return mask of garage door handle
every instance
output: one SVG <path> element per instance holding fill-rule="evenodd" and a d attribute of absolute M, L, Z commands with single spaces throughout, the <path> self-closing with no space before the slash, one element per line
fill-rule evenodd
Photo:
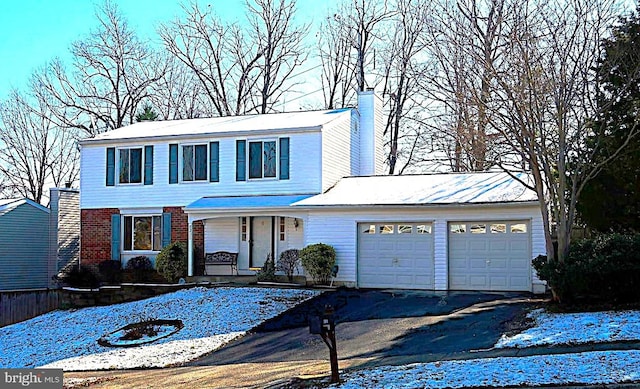
<path fill-rule="evenodd" d="M 399 263 L 399 259 L 397 258 L 393 258 L 392 261 L 393 264 L 396 265 Z"/>
<path fill-rule="evenodd" d="M 489 265 L 491 262 L 491 260 L 486 260 L 486 264 Z"/>

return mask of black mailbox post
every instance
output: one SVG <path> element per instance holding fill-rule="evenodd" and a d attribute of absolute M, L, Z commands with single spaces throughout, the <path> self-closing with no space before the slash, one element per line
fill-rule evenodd
<path fill-rule="evenodd" d="M 338 361 L 336 347 L 334 309 L 331 305 L 327 305 L 321 315 L 314 315 L 309 317 L 309 329 L 311 334 L 319 334 L 329 349 L 330 353 L 331 377 L 331 382 L 335 383 L 339 382 Z"/>

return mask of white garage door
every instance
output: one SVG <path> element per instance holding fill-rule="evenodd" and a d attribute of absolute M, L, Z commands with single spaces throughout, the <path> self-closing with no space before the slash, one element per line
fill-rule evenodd
<path fill-rule="evenodd" d="M 401 222 L 387 223 L 362 223 L 358 225 L 358 287 L 381 288 L 434 289 L 434 284 L 433 240 L 432 227 L 431 223 Z"/>
<path fill-rule="evenodd" d="M 531 291 L 531 264 L 530 231 L 529 223 L 522 221 L 490 221 L 488 222 L 461 222 L 449 223 L 449 289 L 454 290 L 522 291 Z"/>

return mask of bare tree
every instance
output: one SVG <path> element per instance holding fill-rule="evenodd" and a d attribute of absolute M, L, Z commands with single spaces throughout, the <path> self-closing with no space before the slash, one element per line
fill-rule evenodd
<path fill-rule="evenodd" d="M 496 132 L 490 128 L 487 108 L 492 97 L 493 79 L 493 66 L 500 62 L 506 46 L 506 38 L 502 31 L 505 26 L 505 18 L 510 17 L 510 13 L 517 12 L 517 8 L 506 6 L 507 2 L 503 0 L 463 1 L 455 2 L 445 1 L 438 4 L 429 29 L 429 34 L 435 42 L 429 48 L 431 57 L 437 64 L 436 69 L 424 77 L 425 89 L 429 94 L 430 98 L 440 106 L 441 115 L 436 126 L 440 129 L 442 139 L 439 152 L 447 157 L 449 168 L 454 171 L 485 170 L 494 166 L 493 158 L 500 153 L 496 144 Z"/>
<path fill-rule="evenodd" d="M 57 124 L 62 127 L 77 128 L 92 136 L 98 133 L 133 123 L 140 102 L 147 97 L 149 87 L 160 79 L 166 70 L 162 61 L 157 60 L 152 52 L 139 41 L 134 31 L 130 29 L 126 21 L 115 4 L 106 1 L 98 10 L 96 15 L 99 26 L 85 39 L 74 42 L 71 49 L 74 58 L 73 71 L 69 74 L 60 60 L 54 60 L 33 78 L 34 89 L 45 94 Z"/>
<path fill-rule="evenodd" d="M 67 131 L 57 126 L 49 118 L 50 114 L 47 103 L 39 98 L 30 104 L 27 98 L 16 91 L 12 91 L 9 99 L 0 104 L 0 178 L 3 183 L 5 195 L 17 195 L 28 198 L 40 203 L 46 197 L 45 188 L 49 185 L 59 186 L 64 183 L 75 181 L 78 177 L 78 152 L 75 138 L 72 131 Z"/>
<path fill-rule="evenodd" d="M 212 112 L 207 101 L 202 85 L 199 81 L 194 73 L 185 65 L 174 57 L 165 59 L 168 64 L 167 71 L 158 82 L 150 86 L 149 95 L 147 99 L 150 105 L 158 112 L 159 120 L 168 120 L 198 118 L 204 116 L 211 116 Z"/>
<path fill-rule="evenodd" d="M 424 51 L 428 44 L 425 32 L 432 10 L 427 1 L 398 0 L 397 9 L 393 17 L 393 26 L 385 40 L 388 44 L 383 52 L 384 72 L 383 95 L 389 99 L 389 112 L 384 133 L 388 138 L 388 156 L 389 174 L 397 173 L 402 174 L 415 160 L 422 147 L 418 147 L 423 139 L 422 134 L 426 129 L 424 125 L 426 109 L 422 105 L 422 94 L 420 88 L 419 81 L 427 72 L 428 61 L 424 56 Z M 404 164 L 399 170 L 397 167 L 398 159 L 404 157 Z"/>
<path fill-rule="evenodd" d="M 519 6 L 518 18 L 513 18 L 506 32 L 509 39 L 509 57 L 499 66 L 492 66 L 496 83 L 491 111 L 494 127 L 501 132 L 511 151 L 499 161 L 501 166 L 508 171 L 521 168 L 523 164 L 531 170 L 534 181 L 525 183 L 537 192 L 544 220 L 547 252 L 551 258 L 556 258 L 552 242 L 555 235 L 558 244 L 557 259 L 561 261 L 567 256 L 576 210 L 576 204 L 584 187 L 605 165 L 619 154 L 629 141 L 640 132 L 637 124 L 628 129 L 620 146 L 606 158 L 596 161 L 592 158 L 594 150 L 586 144 L 594 134 L 589 125 L 610 105 L 596 104 L 597 88 L 597 61 L 601 58 L 602 40 L 610 34 L 620 7 L 615 0 L 578 0 L 569 2 L 555 1 L 548 2 L 523 1 Z M 628 85 L 638 84 L 639 68 L 634 78 L 627 80 Z M 610 95 L 611 103 L 617 99 L 617 95 Z"/>
<path fill-rule="evenodd" d="M 306 59 L 302 44 L 306 34 L 307 26 L 295 26 L 293 22 L 295 14 L 295 0 L 253 0 L 255 5 L 248 1 L 246 2 L 251 32 L 256 40 L 257 47 L 262 55 L 259 60 L 260 76 L 257 86 L 259 94 L 256 104 L 258 113 L 268 113 L 279 102 L 284 94 L 292 89 L 297 83 L 292 81 L 291 77 L 295 69 L 299 67 Z"/>
<path fill-rule="evenodd" d="M 225 116 L 242 114 L 250 110 L 252 88 L 255 86 L 259 71 L 257 61 L 262 55 L 261 51 L 253 45 L 238 26 L 224 24 L 209 8 L 203 9 L 195 2 L 183 7 L 186 17 L 160 26 L 159 33 L 168 52 L 180 61 L 190 70 L 197 81 L 193 87 L 200 88 L 208 103 L 214 108 L 211 112 L 205 112 L 211 116 Z"/>
<path fill-rule="evenodd" d="M 284 0 L 256 0 L 255 4 L 246 2 L 249 26 L 246 30 L 235 24 L 226 24 L 216 16 L 210 8 L 202 9 L 196 2 L 184 7 L 186 17 L 161 26 L 159 32 L 167 51 L 192 71 L 207 101 L 215 109 L 208 114 L 219 116 L 237 115 L 253 112 L 265 113 L 270 111 L 295 84 L 291 80 L 293 71 L 306 59 L 302 49 L 302 41 L 305 35 L 305 26 L 294 27 L 295 2 L 288 2 Z"/>
<path fill-rule="evenodd" d="M 350 0 L 349 4 L 344 10 L 345 18 L 345 22 L 353 26 L 350 38 L 352 46 L 355 51 L 356 61 L 356 67 L 355 71 L 356 75 L 357 91 L 364 91 L 367 87 L 365 76 L 371 71 L 371 66 L 375 67 L 375 50 L 372 50 L 377 36 L 379 37 L 379 28 L 380 24 L 391 17 L 393 13 L 388 4 L 387 0 L 378 1 L 354 0 Z"/>
<path fill-rule="evenodd" d="M 323 89 L 324 105 L 326 109 L 330 109 L 347 106 L 350 101 L 355 97 L 355 79 L 356 63 L 351 54 L 352 50 L 351 37 L 353 33 L 353 26 L 344 22 L 344 15 L 340 11 L 330 14 L 321 25 L 318 35 L 318 44 L 319 54 L 322 65 L 322 73 L 321 78 Z"/>

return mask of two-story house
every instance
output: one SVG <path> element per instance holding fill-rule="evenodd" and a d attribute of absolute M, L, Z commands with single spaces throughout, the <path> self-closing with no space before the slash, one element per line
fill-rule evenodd
<path fill-rule="evenodd" d="M 186 241 L 189 246 L 189 275 L 197 275 L 205 252 L 226 251 L 238 253 L 238 275 L 252 275 L 269 254 L 277 258 L 282 251 L 321 242 L 335 246 L 340 270 L 337 281 L 352 286 L 393 288 L 542 291 L 544 287 L 531 268 L 531 258 L 545 251 L 541 220 L 536 195 L 506 173 L 441 174 L 398 176 L 384 176 L 381 102 L 372 90 L 358 94 L 358 107 L 332 110 L 138 123 L 108 132 L 81 142 L 81 260 L 83 264 L 112 259 L 124 261 L 141 254 L 153 258 L 170 241 Z M 230 274 L 231 268 L 215 267 L 219 274 Z"/>

